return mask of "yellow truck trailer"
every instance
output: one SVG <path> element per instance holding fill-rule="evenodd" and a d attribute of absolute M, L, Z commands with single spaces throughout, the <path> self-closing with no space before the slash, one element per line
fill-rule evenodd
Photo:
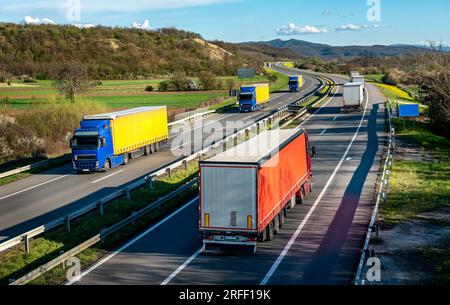
<path fill-rule="evenodd" d="M 269 84 L 265 83 L 263 84 L 255 84 L 242 86 L 240 90 L 239 101 L 240 112 L 255 111 L 260 109 L 262 104 L 267 103 L 270 99 L 270 89 Z"/>
<path fill-rule="evenodd" d="M 72 156 L 74 168 L 78 171 L 88 171 L 105 170 L 118 165 L 127 163 L 129 159 L 142 154 L 147 155 L 151 154 L 159 150 L 160 146 L 168 140 L 169 136 L 167 113 L 167 107 L 162 106 L 160 107 L 143 107 L 110 113 L 95 115 L 85 116 L 80 124 L 81 127 L 75 131 L 71 144 L 72 148 Z"/>

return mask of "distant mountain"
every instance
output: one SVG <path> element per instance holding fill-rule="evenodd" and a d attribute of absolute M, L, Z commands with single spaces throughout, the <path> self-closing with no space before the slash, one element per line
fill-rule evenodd
<path fill-rule="evenodd" d="M 426 52 L 427 48 L 409 45 L 393 45 L 387 46 L 383 45 L 363 46 L 333 46 L 325 44 L 320 44 L 299 40 L 293 39 L 285 41 L 280 39 L 269 41 L 249 42 L 243 43 L 240 45 L 257 47 L 258 46 L 270 46 L 279 48 L 288 49 L 301 56 L 308 57 L 320 57 L 329 59 L 334 58 L 350 58 L 364 56 L 378 57 L 393 56 L 404 54 L 414 54 L 420 52 Z"/>

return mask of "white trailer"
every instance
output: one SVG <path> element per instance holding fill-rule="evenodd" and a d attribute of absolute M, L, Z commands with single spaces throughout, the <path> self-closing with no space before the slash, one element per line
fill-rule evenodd
<path fill-rule="evenodd" d="M 364 76 L 358 75 L 357 76 L 353 76 L 352 81 L 350 82 L 357 83 L 361 83 L 365 84 L 365 80 Z"/>
<path fill-rule="evenodd" d="M 357 82 L 353 82 L 351 83 L 347 83 L 343 85 L 343 97 L 344 103 L 343 105 L 344 111 L 351 110 L 361 110 L 361 108 L 364 98 L 364 83 L 360 82 L 356 83 Z"/>
<path fill-rule="evenodd" d="M 350 75 L 350 82 L 355 82 L 354 79 L 355 77 L 359 77 L 360 75 L 360 73 L 356 71 L 351 71 L 349 77 Z"/>

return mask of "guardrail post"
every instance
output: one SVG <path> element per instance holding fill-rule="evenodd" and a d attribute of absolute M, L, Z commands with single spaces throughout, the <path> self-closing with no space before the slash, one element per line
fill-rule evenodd
<path fill-rule="evenodd" d="M 145 177 L 145 179 L 148 185 L 149 189 L 152 189 L 153 187 L 153 176 L 149 176 Z"/>
<path fill-rule="evenodd" d="M 66 231 L 67 233 L 71 233 L 70 217 L 68 216 L 66 216 L 65 219 L 65 223 Z"/>
<path fill-rule="evenodd" d="M 245 131 L 245 137 L 247 140 L 250 136 L 250 131 L 251 130 L 247 129 Z"/>
<path fill-rule="evenodd" d="M 104 205 L 103 201 L 99 201 L 98 203 L 99 213 L 102 217 L 104 214 Z"/>
<path fill-rule="evenodd" d="M 170 167 L 166 169 L 166 173 L 168 176 L 170 180 L 171 177 L 171 168 Z"/>
<path fill-rule="evenodd" d="M 272 118 L 269 118 L 268 121 L 268 128 L 266 129 L 271 130 L 272 128 Z"/>
<path fill-rule="evenodd" d="M 25 251 L 28 254 L 30 252 L 30 248 L 28 235 L 24 234 L 26 235 L 23 235 L 22 239 L 24 243 Z"/>
<path fill-rule="evenodd" d="M 256 131 L 258 135 L 260 132 L 260 123 L 256 123 Z"/>
<path fill-rule="evenodd" d="M 380 225 L 378 223 L 376 226 L 376 237 L 377 241 L 381 241 Z"/>
<path fill-rule="evenodd" d="M 237 135 L 233 138 L 233 142 L 234 146 L 237 146 L 238 144 L 238 136 Z"/>
<path fill-rule="evenodd" d="M 105 238 L 104 234 L 106 230 L 107 229 L 101 229 L 100 232 L 100 243 L 104 243 L 105 242 Z"/>
<path fill-rule="evenodd" d="M 188 168 L 188 164 L 187 160 L 183 160 L 182 164 L 183 162 L 183 166 L 184 170 L 187 170 Z"/>

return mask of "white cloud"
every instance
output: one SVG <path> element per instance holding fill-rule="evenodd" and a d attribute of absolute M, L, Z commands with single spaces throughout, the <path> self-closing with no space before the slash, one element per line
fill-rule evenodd
<path fill-rule="evenodd" d="M 277 34 L 282 35 L 297 35 L 318 34 L 327 33 L 330 31 L 326 28 L 324 28 L 307 25 L 303 26 L 298 26 L 293 23 L 291 23 L 286 26 L 281 27 L 276 30 Z"/>
<path fill-rule="evenodd" d="M 336 27 L 336 31 L 357 31 L 361 29 L 361 27 L 353 24 L 345 24 L 347 25 L 342 25 L 337 28 Z"/>
<path fill-rule="evenodd" d="M 56 24 L 53 20 L 47 18 L 39 19 L 41 18 L 36 18 L 29 16 L 25 16 L 23 20 L 23 23 L 28 24 L 36 25 L 53 24 L 53 25 Z"/>
<path fill-rule="evenodd" d="M 149 20 L 146 19 L 141 25 L 141 23 L 133 22 L 132 24 L 132 28 L 147 30 L 151 30 L 150 24 Z"/>

